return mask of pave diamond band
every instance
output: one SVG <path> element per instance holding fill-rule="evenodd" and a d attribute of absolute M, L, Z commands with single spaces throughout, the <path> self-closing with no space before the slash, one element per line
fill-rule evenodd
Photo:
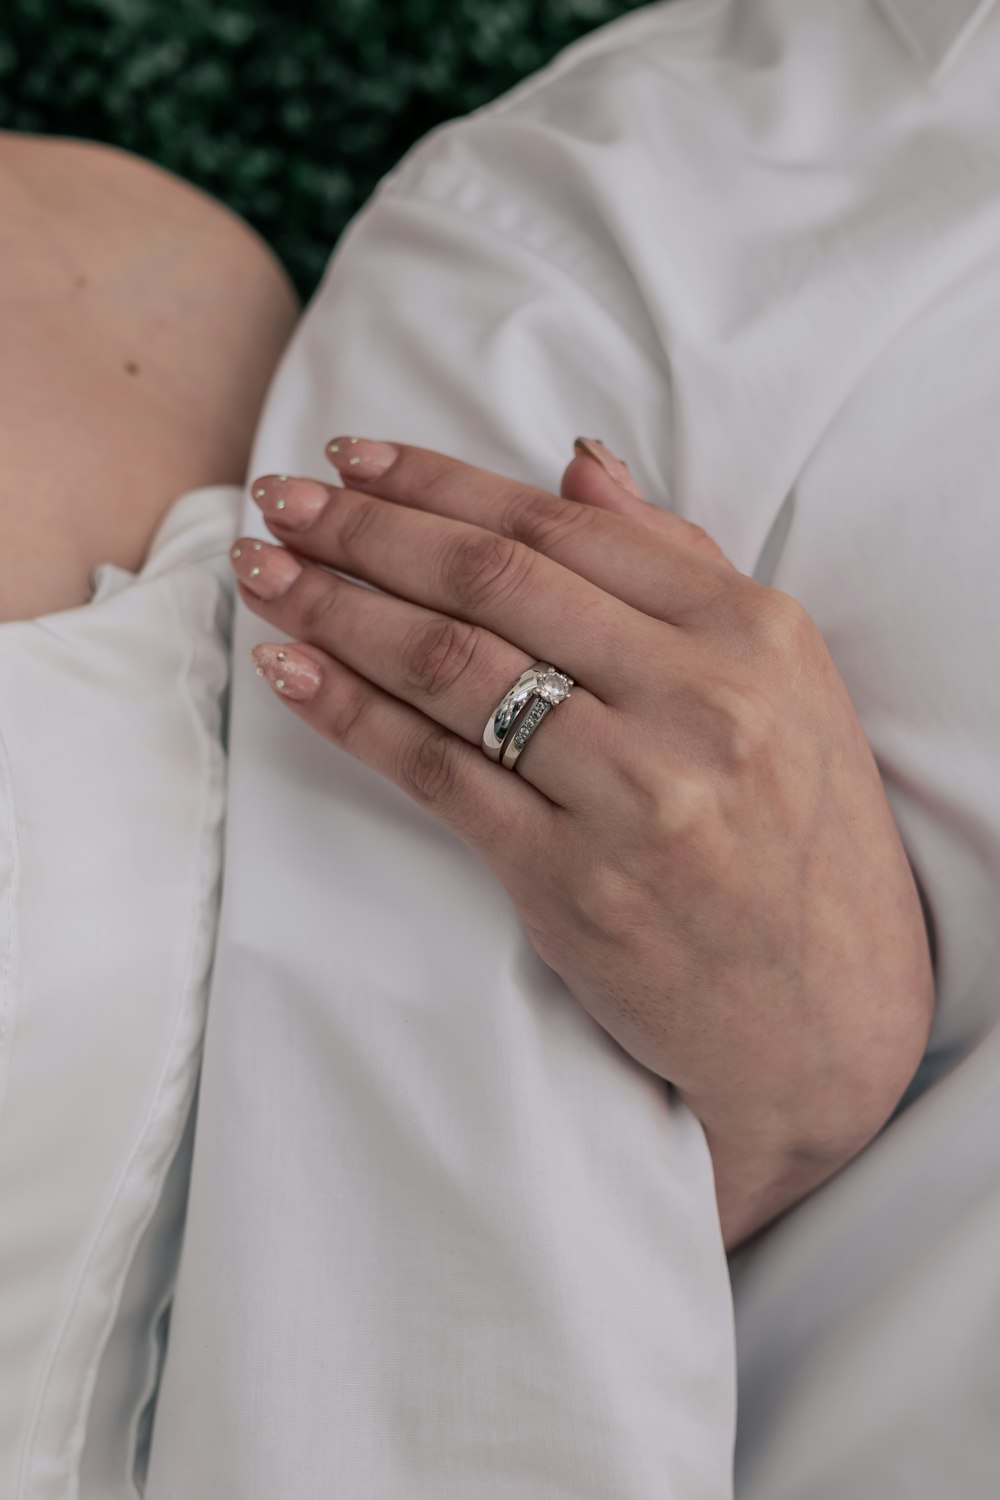
<path fill-rule="evenodd" d="M 552 705 L 544 699 L 536 698 L 510 737 L 510 743 L 518 748 L 522 747 L 533 730 Z"/>
<path fill-rule="evenodd" d="M 500 762 L 506 769 L 512 769 L 528 740 L 550 709 L 568 697 L 574 684 L 573 679 L 548 663 L 537 662 L 524 671 L 500 701 L 487 723 L 482 740 L 482 748 L 489 757 Z"/>
<path fill-rule="evenodd" d="M 554 705 L 542 697 L 535 697 L 530 706 L 517 721 L 505 744 L 501 757 L 501 764 L 507 769 L 513 769 L 519 755 L 533 732 Z"/>

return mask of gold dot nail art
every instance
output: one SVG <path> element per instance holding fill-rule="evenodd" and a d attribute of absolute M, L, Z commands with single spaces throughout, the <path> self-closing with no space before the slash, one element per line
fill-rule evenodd
<path fill-rule="evenodd" d="M 303 530 L 314 523 L 329 501 L 329 491 L 327 486 L 318 481 L 304 478 L 291 478 L 286 475 L 269 478 L 267 483 L 254 490 L 253 494 L 265 518 L 273 522 L 280 520 L 281 528 L 291 530 Z M 279 491 L 277 487 L 279 482 L 285 485 L 285 489 Z"/>
<path fill-rule="evenodd" d="M 302 565 L 287 549 L 247 538 L 240 538 L 238 547 L 232 550 L 232 565 L 237 577 L 244 587 L 257 597 L 266 601 L 276 599 L 286 592 L 302 572 Z"/>
<path fill-rule="evenodd" d="M 383 475 L 400 456 L 399 451 L 395 446 L 380 440 L 353 437 L 347 438 L 339 437 L 328 442 L 326 452 L 332 463 L 342 473 L 351 472 L 352 480 L 370 481 Z M 344 451 L 346 443 L 349 451 Z"/>

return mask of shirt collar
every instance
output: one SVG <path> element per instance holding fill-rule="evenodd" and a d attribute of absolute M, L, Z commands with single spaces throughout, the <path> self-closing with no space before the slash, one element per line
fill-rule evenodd
<path fill-rule="evenodd" d="M 996 7 L 998 0 L 873 0 L 877 7 L 897 32 L 904 44 L 933 77 L 940 75 L 955 61 Z"/>

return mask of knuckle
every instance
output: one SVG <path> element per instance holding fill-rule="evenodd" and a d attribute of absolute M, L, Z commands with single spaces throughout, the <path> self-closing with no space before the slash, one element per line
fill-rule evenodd
<path fill-rule="evenodd" d="M 646 820 L 654 845 L 673 844 L 705 826 L 716 813 L 716 791 L 706 774 L 682 773 L 664 768 L 649 783 L 646 802 Z"/>
<path fill-rule="evenodd" d="M 759 760 L 762 753 L 773 744 L 777 726 L 777 710 L 774 701 L 766 691 L 746 685 L 737 687 L 730 683 L 717 682 L 704 690 L 710 693 L 710 705 L 718 726 L 718 736 L 723 764 L 731 768 L 749 765 Z"/>
<path fill-rule="evenodd" d="M 339 498 L 339 510 L 337 526 L 337 538 L 341 550 L 348 557 L 360 550 L 372 529 L 376 525 L 380 509 L 380 502 L 376 499 L 349 492 Z"/>
<path fill-rule="evenodd" d="M 329 726 L 330 737 L 338 744 L 349 749 L 354 745 L 362 731 L 364 720 L 371 701 L 370 693 L 358 682 L 338 692 L 335 702 L 330 709 Z"/>
<path fill-rule="evenodd" d="M 329 636 L 333 628 L 337 610 L 341 600 L 341 591 L 326 574 L 317 573 L 301 602 L 301 623 L 303 636 L 308 639 L 322 639 Z"/>
<path fill-rule="evenodd" d="M 644 760 L 637 765 L 621 767 L 621 776 L 627 785 L 635 807 L 635 824 L 645 848 L 652 851 L 671 845 L 704 825 L 717 812 L 717 792 L 707 770 L 686 771 L 665 761 Z"/>
<path fill-rule="evenodd" d="M 418 509 L 434 509 L 442 488 L 454 474 L 454 460 L 428 452 L 413 456 L 413 462 L 408 465 L 405 475 L 400 472 L 400 478 L 404 480 L 408 498 Z"/>
<path fill-rule="evenodd" d="M 458 774 L 455 741 L 448 731 L 437 727 L 427 730 L 422 728 L 410 738 L 403 749 L 400 769 L 403 782 L 424 804 L 439 806 L 453 802 L 456 793 Z"/>
<path fill-rule="evenodd" d="M 473 610 L 489 604 L 502 604 L 515 596 L 526 579 L 531 553 L 518 542 L 489 532 L 460 534 L 457 542 L 450 542 L 446 550 L 443 570 L 446 588 L 461 606 Z"/>
<path fill-rule="evenodd" d="M 612 863 L 591 862 L 575 876 L 568 877 L 566 888 L 576 926 L 591 938 L 598 936 L 606 940 L 628 940 L 641 916 L 640 896 L 634 880 L 626 870 Z"/>
<path fill-rule="evenodd" d="M 704 557 L 725 563 L 728 568 L 732 566 L 714 538 L 700 525 L 685 518 L 679 518 L 682 523 L 684 542 L 691 550 Z"/>
<path fill-rule="evenodd" d="M 752 634 L 758 648 L 766 654 L 785 659 L 795 657 L 802 651 L 815 629 L 812 619 L 802 604 L 792 596 L 778 589 L 766 588 L 758 597 L 753 615 Z"/>
<path fill-rule="evenodd" d="M 449 691 L 467 672 L 476 652 L 479 633 L 473 625 L 445 616 L 434 616 L 419 623 L 411 632 L 403 648 L 403 667 L 406 684 L 431 699 Z"/>
<path fill-rule="evenodd" d="M 714 550 L 716 546 L 714 541 L 702 526 L 685 518 L 677 517 L 681 522 L 685 534 L 690 543 L 703 545 L 709 542 Z"/>
<path fill-rule="evenodd" d="M 505 512 L 503 527 L 505 533 L 533 550 L 545 553 L 567 536 L 584 529 L 600 513 L 591 508 L 535 489 L 524 489 L 516 492 L 509 502 Z"/>

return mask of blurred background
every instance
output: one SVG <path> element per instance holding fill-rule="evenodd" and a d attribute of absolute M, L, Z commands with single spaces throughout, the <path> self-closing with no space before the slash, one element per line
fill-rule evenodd
<path fill-rule="evenodd" d="M 219 197 L 254 225 L 278 252 L 303 295 L 310 294 L 340 233 L 381 177 L 413 142 L 437 123 L 477 108 L 536 70 L 571 40 L 639 6 L 639 0 L 290 0 L 0 0 L 0 128 L 110 141 L 154 160 Z"/>

